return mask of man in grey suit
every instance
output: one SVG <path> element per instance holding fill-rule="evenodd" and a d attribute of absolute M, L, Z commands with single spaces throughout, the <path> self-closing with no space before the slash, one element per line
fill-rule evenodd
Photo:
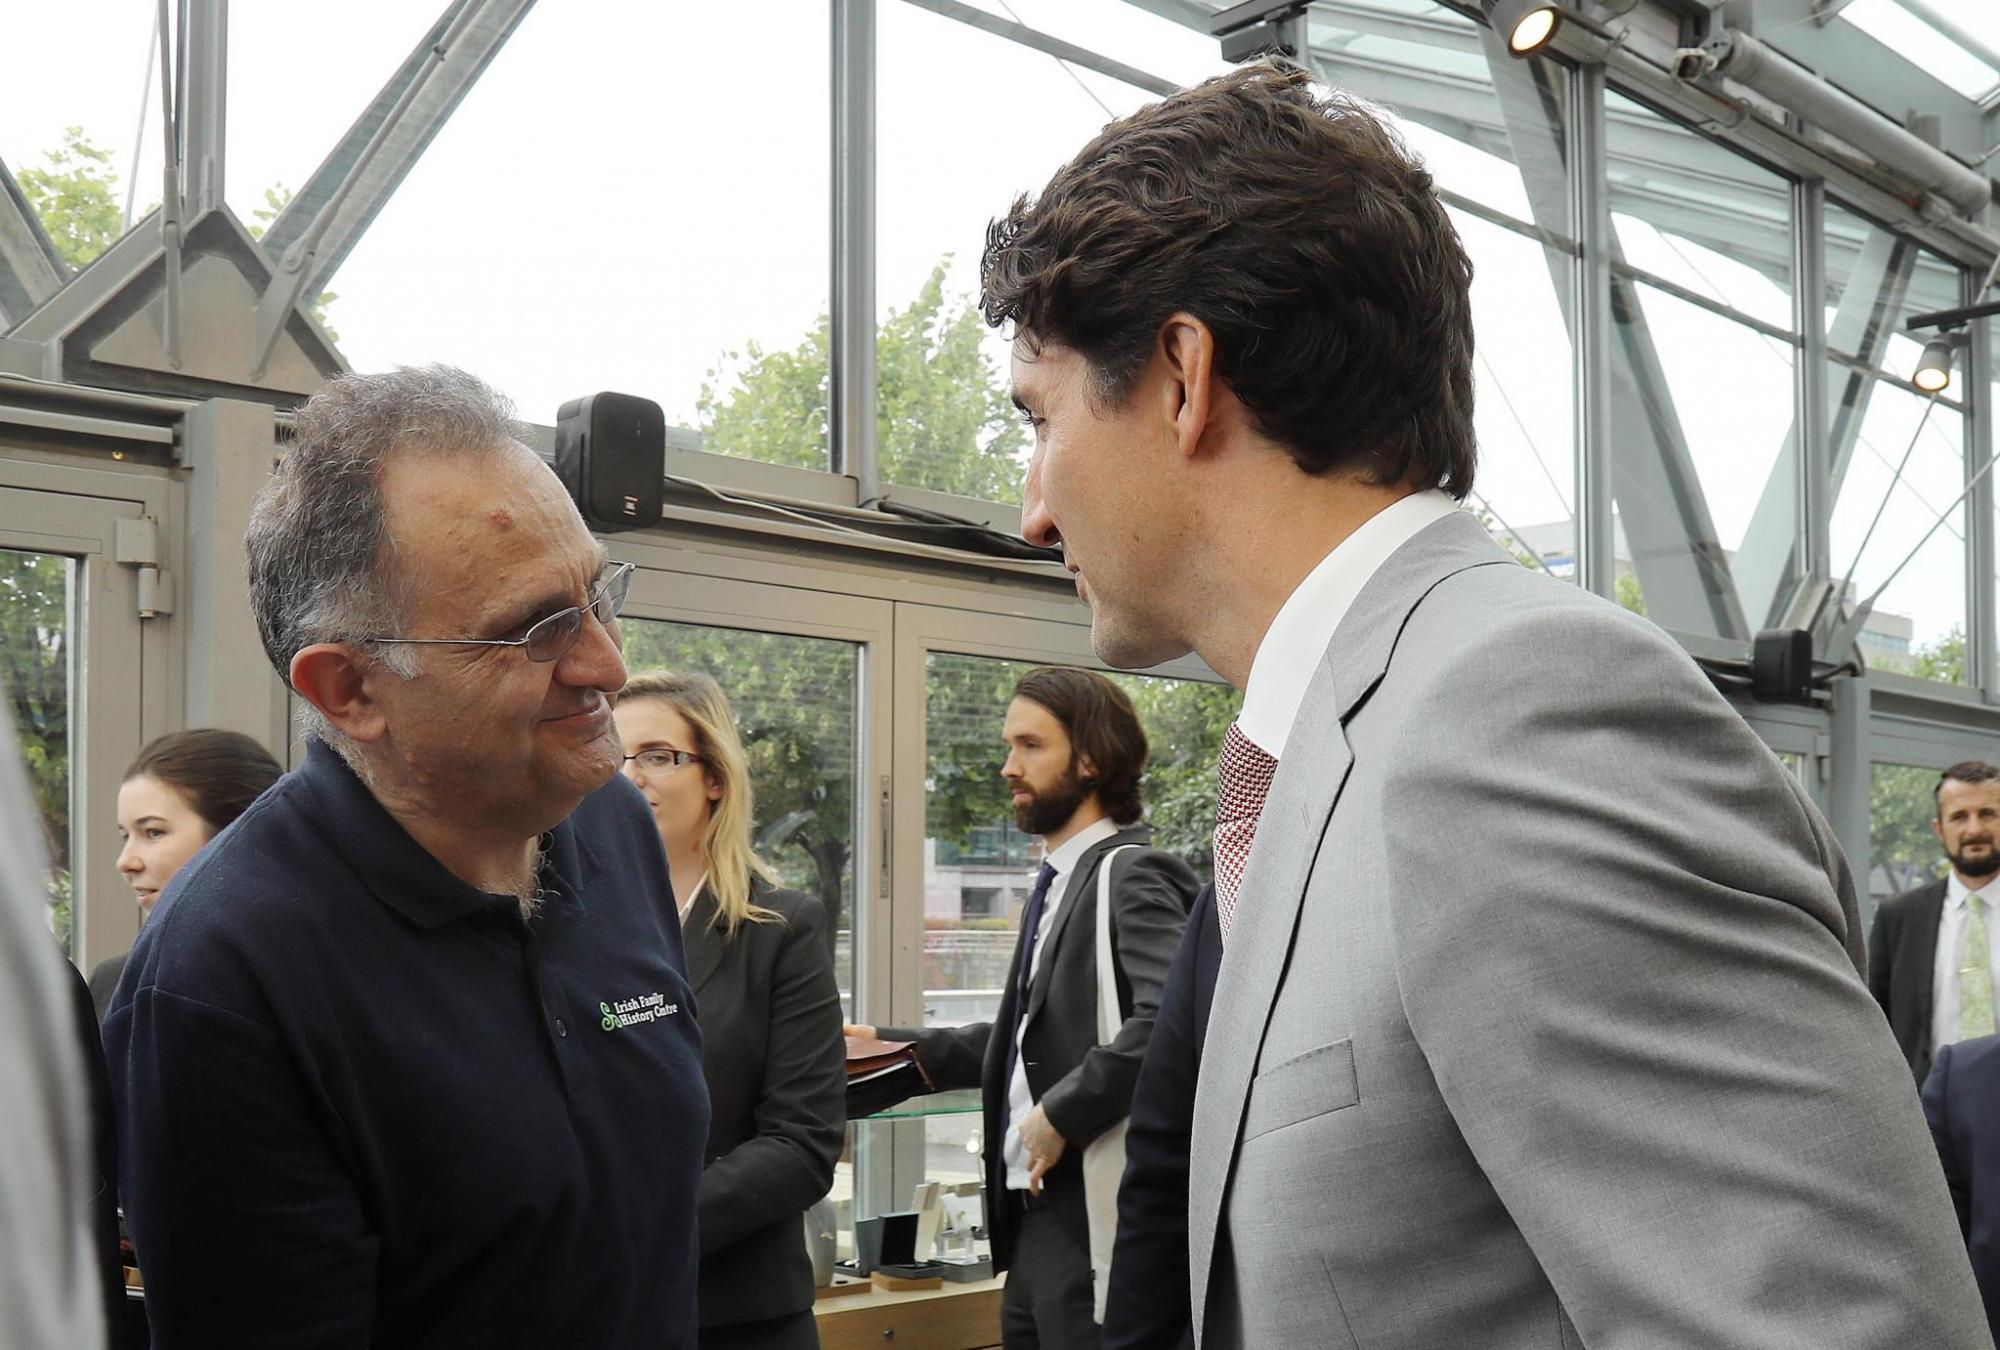
<path fill-rule="evenodd" d="M 1862 941 L 1850 875 L 1829 831 L 1792 779 L 1666 635 L 1615 605 L 1519 565 L 1458 505 L 1474 477 L 1469 263 L 1427 176 L 1372 114 L 1287 69 L 1253 65 L 1117 121 L 990 230 L 982 270 L 986 317 L 1013 324 L 1015 393 L 1037 435 L 1024 490 L 1024 536 L 1064 547 L 1108 663 L 1143 667 L 1193 650 L 1246 694 L 1223 751 L 1215 869 L 1222 949 L 1192 1115 L 1188 1208 L 1191 1315 L 1202 1347 L 1524 1347 L 1986 1347 L 1990 1338 L 1906 1069 L 1861 979 Z"/>

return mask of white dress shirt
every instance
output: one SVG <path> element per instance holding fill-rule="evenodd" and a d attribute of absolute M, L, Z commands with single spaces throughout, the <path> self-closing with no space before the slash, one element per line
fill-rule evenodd
<path fill-rule="evenodd" d="M 1406 496 L 1377 513 L 1331 550 L 1295 589 L 1275 617 L 1254 658 L 1238 723 L 1245 737 L 1280 760 L 1305 692 L 1339 625 L 1369 580 L 1390 556 L 1422 529 L 1458 509 L 1458 503 L 1442 490 L 1432 489 Z"/>
<path fill-rule="evenodd" d="M 1038 968 L 1039 959 L 1077 863 L 1088 849 L 1118 832 L 1118 825 L 1107 817 L 1083 828 L 1044 858 L 1054 871 L 1033 948 L 1024 958 L 1030 982 Z M 1034 1105 L 1021 1046 L 1028 1022 L 1024 1016 L 1017 1025 L 1015 1067 L 1009 1084 L 1008 1125 L 1002 1147 L 1007 1189 L 1026 1190 L 1029 1185 L 1029 1165 L 1020 1132 L 1022 1121 Z"/>
<path fill-rule="evenodd" d="M 1970 890 L 1955 871 L 1949 874 L 1947 891 L 1940 916 L 1933 985 L 1932 1050 L 1961 1040 L 1958 972 L 1964 960 L 1969 912 L 1967 901 Z M 2000 917 L 1994 913 L 1995 902 L 2000 900 L 2000 887 L 1991 886 L 1992 877 L 1981 890 L 1988 935 L 1989 961 L 1996 988 L 2000 992 Z"/>

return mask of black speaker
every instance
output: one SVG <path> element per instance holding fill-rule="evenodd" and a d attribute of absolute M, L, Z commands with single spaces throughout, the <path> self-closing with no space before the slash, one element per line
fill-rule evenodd
<path fill-rule="evenodd" d="M 661 519 L 665 457 L 665 422 L 661 406 L 645 398 L 612 392 L 602 392 L 562 404 L 558 414 L 555 444 L 555 469 L 587 522 L 595 527 L 612 531 L 656 526 Z"/>
<path fill-rule="evenodd" d="M 1811 701 L 1813 644 L 1811 632 L 1804 630 L 1774 630 L 1762 630 L 1755 636 L 1751 663 L 1753 697 L 1761 701 L 1807 703 Z"/>

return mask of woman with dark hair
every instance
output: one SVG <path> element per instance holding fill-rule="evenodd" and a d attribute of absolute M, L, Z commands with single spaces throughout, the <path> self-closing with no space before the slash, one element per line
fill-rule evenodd
<path fill-rule="evenodd" d="M 167 734 L 146 745 L 127 770 L 118 793 L 118 830 L 123 841 L 117 865 L 133 889 L 144 920 L 179 869 L 281 776 L 282 768 L 258 742 L 239 732 L 205 728 Z M 100 1018 L 107 1008 L 130 953 L 120 953 L 96 965 L 88 983 Z"/>
<path fill-rule="evenodd" d="M 752 794 L 748 767 L 728 699 L 708 675 L 649 672 L 632 677 L 613 702 L 627 773 L 646 798 L 662 836 L 685 943 L 688 980 L 697 999 L 711 1120 L 699 1197 L 701 1350 L 815 1350 L 814 1282 L 805 1242 L 803 1213 L 828 1192 L 843 1138 L 845 1076 L 841 1010 L 822 903 L 804 892 L 782 889 L 751 846 Z"/>

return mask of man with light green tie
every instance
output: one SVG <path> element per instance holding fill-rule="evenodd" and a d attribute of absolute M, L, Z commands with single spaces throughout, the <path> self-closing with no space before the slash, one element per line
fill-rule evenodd
<path fill-rule="evenodd" d="M 1934 791 L 1935 815 L 1931 825 L 1951 865 L 1946 876 L 1885 901 L 1876 914 L 1869 941 L 1869 983 L 1920 1085 L 1927 1076 L 1937 1048 L 1995 1032 L 1996 939 L 1994 905 L 2000 901 L 2000 888 L 1990 885 L 2000 873 L 2000 767 L 1975 759 L 1946 768 Z"/>

